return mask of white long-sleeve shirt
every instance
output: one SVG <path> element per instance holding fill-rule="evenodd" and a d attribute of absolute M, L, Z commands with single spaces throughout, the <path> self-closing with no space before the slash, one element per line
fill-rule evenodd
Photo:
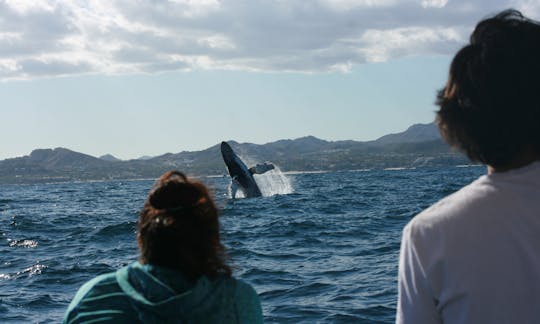
<path fill-rule="evenodd" d="M 507 172 L 485 175 L 453 194 L 445 198 L 416 216 L 404 229 L 400 254 L 397 323 L 540 323 L 540 162 L 535 162 L 525 167 Z"/>

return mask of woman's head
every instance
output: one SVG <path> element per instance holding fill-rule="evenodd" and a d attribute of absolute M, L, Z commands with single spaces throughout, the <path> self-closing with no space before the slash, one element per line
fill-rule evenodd
<path fill-rule="evenodd" d="M 508 10 L 478 23 L 470 38 L 470 43 L 458 52 L 451 63 L 449 79 L 445 88 L 438 93 L 437 104 L 441 107 L 437 114 L 437 121 L 442 134 L 449 143 L 463 151 L 472 159 L 496 167 L 505 167 L 511 164 L 513 159 L 526 149 L 532 149 L 540 154 L 540 101 L 537 96 L 540 91 L 540 25 L 535 21 L 525 18 L 517 10 Z"/>
<path fill-rule="evenodd" d="M 141 253 L 141 262 L 181 270 L 189 279 L 194 280 L 202 275 L 213 277 L 219 274 L 231 275 L 231 269 L 225 262 L 226 257 L 224 248 L 220 241 L 218 211 L 206 187 L 199 182 L 188 179 L 183 173 L 176 171 L 170 171 L 160 177 L 150 192 L 139 217 L 138 232 L 138 240 Z"/>

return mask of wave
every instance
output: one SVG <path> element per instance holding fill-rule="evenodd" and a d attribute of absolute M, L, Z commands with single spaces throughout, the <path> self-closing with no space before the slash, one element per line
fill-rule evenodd
<path fill-rule="evenodd" d="M 107 225 L 98 229 L 94 233 L 94 235 L 99 236 L 110 238 L 114 238 L 116 235 L 123 234 L 128 234 L 130 235 L 136 232 L 136 221 L 128 221 L 120 223 L 117 224 Z"/>
<path fill-rule="evenodd" d="M 382 169 L 385 171 L 397 171 L 410 170 L 414 170 L 417 168 L 413 167 L 390 167 Z"/>

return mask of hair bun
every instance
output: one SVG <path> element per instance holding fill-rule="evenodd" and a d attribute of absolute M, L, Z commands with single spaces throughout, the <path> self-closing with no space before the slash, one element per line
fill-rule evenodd
<path fill-rule="evenodd" d="M 203 193 L 198 186 L 192 183 L 186 182 L 181 178 L 175 176 L 167 181 L 160 182 L 150 193 L 148 199 L 151 206 L 156 209 L 175 209 L 181 207 L 191 207 L 197 205 Z"/>

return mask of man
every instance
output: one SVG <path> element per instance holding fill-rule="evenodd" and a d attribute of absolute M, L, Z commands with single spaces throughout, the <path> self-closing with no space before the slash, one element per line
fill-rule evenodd
<path fill-rule="evenodd" d="M 450 144 L 467 154 L 471 160 L 487 164 L 488 173 L 455 193 L 443 199 L 414 218 L 404 229 L 399 264 L 399 293 L 396 323 L 540 323 L 540 26 L 538 22 L 525 18 L 518 11 L 508 10 L 479 23 L 470 37 L 470 43 L 458 52 L 451 63 L 449 79 L 445 88 L 440 91 L 437 102 L 440 108 L 437 114 L 437 122 L 443 136 Z"/>

